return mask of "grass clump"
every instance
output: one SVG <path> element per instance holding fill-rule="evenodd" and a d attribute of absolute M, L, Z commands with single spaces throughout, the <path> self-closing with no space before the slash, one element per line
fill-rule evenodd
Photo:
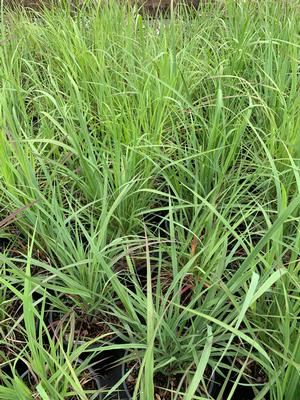
<path fill-rule="evenodd" d="M 75 12 L 66 6 L 28 13 L 3 9 L 1 14 L 0 155 L 0 292 L 1 366 L 0 399 L 83 399 L 114 398 L 114 391 L 127 392 L 134 399 L 247 399 L 296 400 L 300 391 L 299 294 L 299 221 L 300 177 L 299 173 L 300 79 L 299 8 L 297 2 L 228 2 L 224 4 L 206 4 L 196 10 L 183 7 L 171 8 L 169 16 L 153 18 L 133 7 L 113 3 L 96 5 L 87 2 Z M 57 326 L 49 316 L 54 310 L 62 321 Z M 107 374 L 116 377 L 112 385 L 105 385 Z M 126 367 L 121 375 L 114 375 L 122 362 Z"/>

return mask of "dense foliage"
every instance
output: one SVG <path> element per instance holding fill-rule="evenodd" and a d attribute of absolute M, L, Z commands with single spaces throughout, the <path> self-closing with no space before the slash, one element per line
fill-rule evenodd
<path fill-rule="evenodd" d="M 1 399 L 97 399 L 98 389 L 86 387 L 83 375 L 104 350 L 127 349 L 126 358 L 139 361 L 133 399 L 157 400 L 157 383 L 162 377 L 181 376 L 179 385 L 167 387 L 168 399 L 247 399 L 298 400 L 300 391 L 299 280 L 300 213 L 300 71 L 299 2 L 283 1 L 228 1 L 224 4 L 205 5 L 197 11 L 182 7 L 156 19 L 115 3 L 94 8 L 87 5 L 75 13 L 65 8 L 26 13 L 21 11 L 2 10 L 0 59 L 1 67 L 0 107 L 1 123 L 0 148 L 0 313 Z M 54 309 L 62 323 L 54 327 L 49 317 Z M 87 328 L 94 324 L 98 327 L 89 337 Z M 78 330 L 77 317 L 86 325 Z"/>

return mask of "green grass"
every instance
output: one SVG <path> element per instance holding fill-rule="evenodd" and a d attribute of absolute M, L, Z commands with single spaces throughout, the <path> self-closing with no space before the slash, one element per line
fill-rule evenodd
<path fill-rule="evenodd" d="M 133 399 L 152 400 L 158 392 L 157 383 L 161 377 L 177 377 L 176 385 L 166 389 L 171 400 L 214 399 L 241 399 L 241 388 L 253 387 L 253 394 L 245 399 L 297 400 L 300 392 L 300 349 L 299 332 L 300 291 L 299 278 L 300 225 L 300 18 L 298 1 L 231 1 L 201 6 L 198 11 L 181 7 L 172 10 L 168 18 L 149 18 L 136 7 L 131 8 L 113 2 L 96 7 L 88 1 L 76 12 L 65 7 L 31 13 L 1 9 L 0 84 L 0 262 L 1 266 L 0 283 L 0 399 L 98 399 L 99 391 L 85 387 L 84 376 L 103 352 L 127 349 L 127 360 L 139 360 Z M 106 331 L 101 331 L 87 342 L 80 342 L 75 322 L 81 315 L 106 319 Z M 51 308 L 63 314 L 61 329 L 53 329 L 46 318 Z M 21 377 L 20 365 L 28 365 L 31 379 Z M 214 393 L 210 389 L 211 378 L 220 383 Z M 119 341 L 111 341 L 109 331 Z"/>

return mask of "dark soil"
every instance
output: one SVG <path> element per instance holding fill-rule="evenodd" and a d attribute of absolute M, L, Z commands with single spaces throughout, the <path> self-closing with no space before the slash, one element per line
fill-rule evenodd
<path fill-rule="evenodd" d="M 26 341 L 24 337 L 23 324 L 18 325 L 15 329 L 11 331 L 13 324 L 22 316 L 23 312 L 23 308 L 21 300 L 12 300 L 11 304 L 7 307 L 5 322 L 1 320 L 1 325 L 3 324 L 5 326 L 1 326 L 1 333 L 5 334 L 2 338 L 3 343 L 5 339 L 5 344 L 0 344 L 0 364 L 6 361 L 14 359 L 19 351 L 23 348 L 26 343 Z"/>
<path fill-rule="evenodd" d="M 162 268 L 159 272 L 158 268 L 152 267 L 151 272 L 152 292 L 155 297 L 158 284 L 160 287 L 161 294 L 165 295 L 173 281 L 173 274 L 171 270 L 166 268 Z M 196 283 L 194 276 L 191 274 L 187 274 L 184 278 L 181 287 L 181 304 L 187 304 L 191 297 Z M 141 264 L 136 267 L 136 277 L 143 292 L 146 294 L 147 290 L 147 267 L 145 263 Z M 128 270 L 124 272 L 124 281 L 125 279 L 126 273 L 130 272 Z M 129 286 L 132 286 L 130 281 L 131 280 L 127 279 L 127 283 L 129 283 Z"/>
<path fill-rule="evenodd" d="M 23 259 L 25 253 L 27 255 L 28 249 L 27 240 L 22 234 L 15 224 L 11 223 L 7 229 L 7 231 L 3 237 L 0 236 L 0 253 L 5 253 L 9 257 L 22 257 Z M 49 265 L 51 264 L 50 259 L 45 251 L 37 248 L 33 248 L 32 257 L 33 260 L 37 260 Z M 31 269 L 31 276 L 44 275 L 49 273 L 45 269 L 32 264 Z M 24 257 L 24 262 L 25 263 L 19 263 L 18 266 L 21 270 L 26 267 L 26 262 Z"/>
<path fill-rule="evenodd" d="M 100 314 L 92 315 L 86 314 L 81 308 L 73 308 L 74 318 L 72 318 L 72 314 L 62 316 L 61 312 L 51 311 L 50 325 L 56 336 L 61 329 L 64 333 L 64 337 L 67 341 L 70 334 L 70 330 L 74 328 L 74 341 L 84 341 L 105 335 L 105 341 L 112 339 L 115 336 L 110 326 L 114 325 L 117 326 L 119 322 L 117 318 L 109 314 Z M 70 326 L 74 320 L 74 327 Z"/>
<path fill-rule="evenodd" d="M 2 238 L 4 237 L 0 238 L 0 253 L 4 253 L 9 249 L 10 241 L 8 238 Z"/>
<path fill-rule="evenodd" d="M 249 360 L 245 369 L 245 374 L 247 374 L 251 380 L 252 384 L 263 384 L 267 382 L 268 382 L 268 378 L 265 373 L 261 367 L 257 362 L 253 360 Z M 237 360 L 236 363 L 238 368 L 241 368 L 245 361 L 241 360 Z"/>
<path fill-rule="evenodd" d="M 181 375 L 171 376 L 166 376 L 160 373 L 157 373 L 154 378 L 155 384 L 155 395 L 154 400 L 172 400 L 172 393 L 169 391 L 176 391 L 180 383 Z M 139 371 L 139 363 L 132 363 L 128 365 L 128 369 L 134 368 L 126 380 L 126 385 L 128 390 L 131 395 L 133 394 L 137 379 Z M 182 400 L 182 397 L 178 396 L 178 400 Z"/>
<path fill-rule="evenodd" d="M 184 393 L 187 388 L 186 380 L 182 382 L 182 378 L 183 378 L 181 374 L 171 375 L 166 375 L 159 372 L 155 374 L 154 379 L 155 391 L 153 400 L 172 400 L 174 397 L 174 392 L 178 391 Z M 132 368 L 132 370 L 128 377 L 126 381 L 126 385 L 128 392 L 132 395 L 134 391 L 135 386 L 139 371 L 139 362 L 132 362 L 128 364 L 127 371 Z M 198 395 L 205 394 L 204 390 L 201 390 L 200 385 L 199 388 Z M 183 396 L 178 395 L 177 398 L 178 400 L 182 400 Z"/>
<path fill-rule="evenodd" d="M 76 319 L 75 324 L 75 336 L 83 338 L 94 338 L 98 336 L 111 333 L 104 338 L 107 340 L 113 339 L 114 335 L 110 326 L 111 325 L 118 325 L 118 319 L 110 315 L 99 314 L 95 316 L 90 316 L 82 314 Z"/>
<path fill-rule="evenodd" d="M 82 387 L 85 391 L 95 391 L 99 390 L 96 380 L 93 377 L 89 371 L 85 371 L 79 379 L 80 383 Z M 75 396 L 70 397 L 70 400 L 78 400 L 78 398 L 77 396 Z"/>

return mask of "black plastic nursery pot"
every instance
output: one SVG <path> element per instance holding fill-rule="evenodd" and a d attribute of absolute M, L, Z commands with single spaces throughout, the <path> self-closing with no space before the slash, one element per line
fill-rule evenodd
<path fill-rule="evenodd" d="M 124 370 L 123 363 L 107 370 L 105 375 L 101 376 L 100 381 L 101 379 L 101 391 L 100 400 L 130 400 L 131 396 L 128 391 L 126 387 L 125 382 L 115 389 L 109 396 L 107 395 L 110 390 L 111 389 L 116 386 L 119 381 L 123 378 L 124 374 Z M 123 358 L 125 353 L 124 350 L 120 350 L 120 359 Z"/>
<path fill-rule="evenodd" d="M 110 400 L 131 400 L 132 398 L 134 388 L 132 379 L 128 373 L 128 371 L 132 368 L 126 361 L 112 369 L 110 373 L 106 376 L 101 378 L 102 389 L 103 391 L 101 399 Z M 114 392 L 107 397 L 105 397 L 109 390 L 115 386 L 120 380 L 126 376 L 128 374 L 127 378 Z M 213 395 L 215 387 L 214 376 L 209 385 L 207 392 L 208 395 Z M 123 351 L 123 354 L 119 353 L 122 359 L 129 352 Z M 200 393 L 200 385 L 199 387 L 199 395 Z M 201 391 L 201 392 L 203 396 L 203 391 Z"/>
<path fill-rule="evenodd" d="M 245 382 L 240 384 L 235 388 L 234 392 L 230 397 L 233 400 L 254 400 L 256 396 L 253 387 Z M 226 385 L 226 389 L 223 393 L 222 400 L 226 400 L 229 398 L 229 395 L 234 384 L 234 382 L 230 382 Z M 213 398 L 216 398 L 218 395 L 222 386 L 221 383 L 220 385 L 216 385 L 215 390 L 213 394 Z M 268 394 L 264 396 L 265 400 L 269 399 L 269 395 Z"/>
<path fill-rule="evenodd" d="M 235 384 L 238 377 L 238 372 L 232 372 L 226 386 L 225 390 L 223 391 L 222 400 L 227 400 L 229 396 L 233 400 L 254 400 L 256 396 L 255 389 L 256 387 L 260 392 L 264 387 L 264 383 L 253 382 L 251 383 L 244 378 L 241 378 L 235 388 L 233 394 L 230 393 Z M 218 397 L 222 388 L 224 381 L 224 377 L 216 373 L 215 380 L 214 390 L 212 393 L 212 398 Z M 234 363 L 234 359 L 229 356 L 225 358 L 225 362 L 230 368 Z M 268 392 L 264 397 L 264 400 L 269 400 L 270 396 Z M 224 369 L 224 375 L 227 376 L 227 370 Z"/>
<path fill-rule="evenodd" d="M 134 387 L 130 379 L 124 380 L 120 387 L 107 397 L 105 397 L 107 392 L 117 384 L 121 379 L 127 375 L 130 368 L 132 367 L 126 362 L 120 365 L 119 365 L 108 371 L 107 375 L 101 378 L 101 388 L 103 392 L 101 395 L 101 400 L 131 400 Z M 207 388 L 207 392 L 205 393 L 200 385 L 197 395 L 202 396 L 209 395 L 206 397 L 214 399 L 218 397 L 224 381 L 224 378 L 215 375 L 214 373 Z M 252 386 L 245 381 L 241 381 L 239 385 L 235 388 L 234 393 L 231 398 L 235 400 L 253 400 L 255 397 L 255 392 Z M 222 400 L 227 400 L 237 377 L 235 373 L 226 386 L 226 388 L 222 396 Z M 126 355 L 128 353 L 124 351 L 120 351 L 120 359 Z M 263 389 L 263 385 L 258 385 L 254 385 L 259 389 Z M 265 400 L 269 399 L 268 393 L 264 398 Z"/>
<path fill-rule="evenodd" d="M 90 345 L 82 352 L 80 356 L 83 360 L 90 356 L 94 350 L 93 363 L 93 367 L 99 375 L 106 375 L 108 370 L 110 370 L 111 366 L 123 355 L 124 351 L 122 349 L 122 354 L 121 356 L 119 348 L 106 350 L 105 347 L 114 345 L 122 343 L 118 337 L 114 336 L 115 337 L 108 337 L 106 341 L 105 337 L 101 342 Z M 57 332 L 57 321 L 60 323 L 63 317 L 61 313 L 54 310 L 49 310 L 46 319 L 46 323 L 53 332 L 53 339 L 56 340 L 59 338 L 59 332 Z M 90 340 L 94 339 L 95 337 L 83 340 L 73 338 L 72 346 L 76 348 L 87 343 Z M 62 338 L 64 347 L 66 348 L 70 345 L 69 340 L 65 337 Z"/>

